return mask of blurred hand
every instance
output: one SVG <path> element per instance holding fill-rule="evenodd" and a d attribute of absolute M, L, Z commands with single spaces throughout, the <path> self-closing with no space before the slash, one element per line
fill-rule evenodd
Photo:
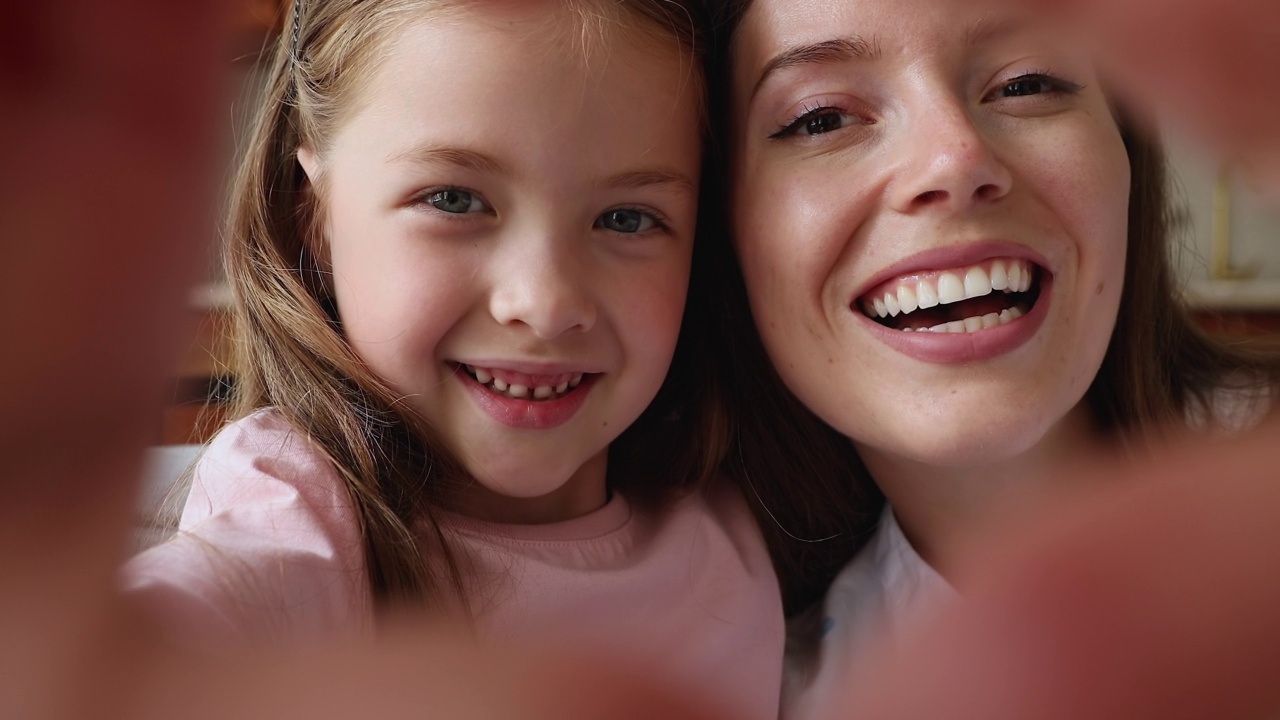
<path fill-rule="evenodd" d="M 166 646 L 115 596 L 113 575 L 128 545 L 140 455 L 159 410 L 162 382 L 188 329 L 179 326 L 186 291 L 216 226 L 214 211 L 223 147 L 217 129 L 228 117 L 224 12 L 234 5 L 223 0 L 186 0 L 182 2 L 47 0 L 6 4 L 0 35 L 0 233 L 4 252 L 0 267 L 0 444 L 5 464 L 0 477 L 0 715 L 5 718 L 172 718 L 386 717 L 511 718 L 708 718 L 691 704 L 603 659 L 562 648 L 486 652 L 445 626 L 407 623 L 380 643 L 349 641 L 310 651 L 207 658 Z"/>

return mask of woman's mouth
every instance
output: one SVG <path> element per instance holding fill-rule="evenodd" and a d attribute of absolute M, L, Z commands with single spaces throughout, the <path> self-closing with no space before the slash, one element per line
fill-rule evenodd
<path fill-rule="evenodd" d="M 551 375 L 533 375 L 511 371 L 499 368 L 488 368 L 464 364 L 458 366 L 478 383 L 498 395 L 513 399 L 531 401 L 547 401 L 556 400 L 573 392 L 581 383 L 586 374 L 582 372 L 570 372 Z"/>
<path fill-rule="evenodd" d="M 886 327 L 907 332 L 918 331 L 970 333 L 1010 323 L 1030 311 L 1039 297 L 1043 269 L 1026 259 L 998 258 L 959 268 L 910 274 L 882 283 L 858 298 L 856 304 L 866 316 Z"/>

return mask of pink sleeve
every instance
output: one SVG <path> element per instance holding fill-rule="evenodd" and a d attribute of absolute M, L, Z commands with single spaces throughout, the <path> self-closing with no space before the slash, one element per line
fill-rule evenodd
<path fill-rule="evenodd" d="M 196 465 L 191 491 L 183 511 L 177 535 L 135 557 L 124 567 L 124 588 L 178 640 L 205 646 L 226 646 L 312 638 L 322 634 L 367 629 L 371 622 L 371 605 L 358 522 L 342 480 L 328 459 L 275 412 L 267 409 L 240 420 L 219 433 Z"/>

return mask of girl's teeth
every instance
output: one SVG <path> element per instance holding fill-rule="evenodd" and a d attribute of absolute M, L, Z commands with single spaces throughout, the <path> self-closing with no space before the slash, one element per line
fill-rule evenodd
<path fill-rule="evenodd" d="M 565 393 L 571 388 L 576 387 L 580 384 L 583 377 L 583 373 L 577 373 L 567 380 L 555 386 L 548 385 L 538 386 L 531 386 L 519 384 L 510 384 L 494 376 L 493 372 L 487 369 L 469 365 L 465 365 L 466 370 L 481 384 L 489 386 L 492 390 L 516 399 L 522 399 L 531 398 L 537 400 L 546 400 Z"/>

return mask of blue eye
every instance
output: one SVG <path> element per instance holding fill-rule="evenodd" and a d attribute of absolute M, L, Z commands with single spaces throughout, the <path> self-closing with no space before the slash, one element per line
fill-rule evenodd
<path fill-rule="evenodd" d="M 621 208 L 608 211 L 597 218 L 593 226 L 615 232 L 629 234 L 646 232 L 660 225 L 659 221 L 651 214 L 637 210 Z"/>
<path fill-rule="evenodd" d="M 437 210 L 452 214 L 459 214 L 483 212 L 489 209 L 482 199 L 469 191 L 453 188 L 448 188 L 429 192 L 425 198 L 425 202 Z"/>

